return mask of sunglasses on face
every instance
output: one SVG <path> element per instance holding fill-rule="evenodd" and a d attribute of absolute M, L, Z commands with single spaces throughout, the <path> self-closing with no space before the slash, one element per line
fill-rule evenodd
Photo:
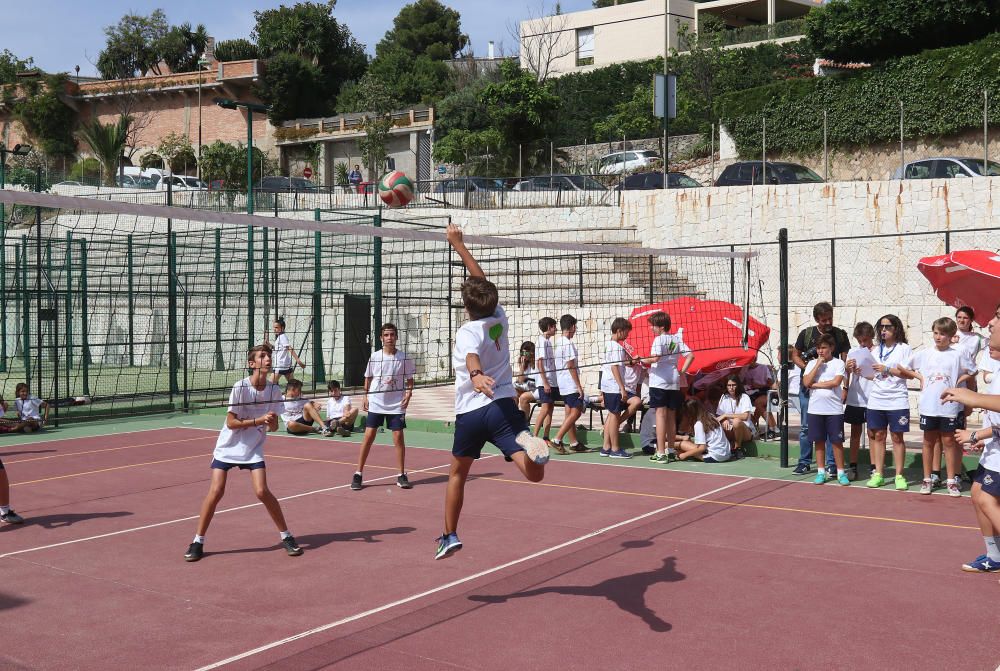
<path fill-rule="evenodd" d="M 880 330 L 894 329 L 894 325 L 890 324 L 880 324 L 879 327 Z"/>

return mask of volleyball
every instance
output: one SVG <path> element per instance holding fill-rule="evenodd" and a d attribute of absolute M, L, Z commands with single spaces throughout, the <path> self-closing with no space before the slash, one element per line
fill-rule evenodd
<path fill-rule="evenodd" d="M 402 172 L 397 170 L 393 170 L 383 176 L 380 181 L 378 186 L 380 199 L 389 207 L 403 207 L 412 200 L 414 189 L 412 181 Z"/>

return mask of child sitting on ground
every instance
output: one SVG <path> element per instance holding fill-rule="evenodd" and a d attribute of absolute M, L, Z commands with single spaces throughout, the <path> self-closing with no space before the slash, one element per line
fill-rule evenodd
<path fill-rule="evenodd" d="M 731 446 L 719 422 L 711 411 L 697 398 L 689 398 L 682 405 L 680 415 L 680 430 L 689 434 L 689 437 L 682 438 L 677 444 L 677 456 L 678 460 L 694 459 L 709 463 L 725 462 L 731 458 Z"/>
<path fill-rule="evenodd" d="M 350 436 L 354 427 L 358 414 L 358 408 L 352 407 L 351 398 L 343 395 L 339 381 L 331 380 L 328 384 L 329 396 L 327 400 L 325 426 L 331 431 L 335 431 L 339 436 L 346 437 Z"/>
<path fill-rule="evenodd" d="M 282 417 L 288 433 L 298 435 L 312 433 L 320 433 L 325 436 L 330 435 L 330 430 L 323 421 L 320 415 L 319 409 L 312 401 L 301 396 L 302 381 L 292 378 L 287 383 L 284 398 L 284 410 Z"/>
<path fill-rule="evenodd" d="M 17 397 L 15 401 L 15 408 L 17 416 L 17 421 L 12 430 L 30 433 L 41 429 L 47 421 L 49 410 L 49 404 L 30 394 L 29 384 L 19 383 L 15 388 L 15 393 Z"/>

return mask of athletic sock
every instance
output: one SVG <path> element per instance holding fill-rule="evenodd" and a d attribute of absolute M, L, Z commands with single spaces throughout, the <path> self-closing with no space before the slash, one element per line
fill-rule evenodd
<path fill-rule="evenodd" d="M 845 469 L 837 469 L 837 473 L 838 477 L 839 477 L 846 474 L 846 473 Z"/>
<path fill-rule="evenodd" d="M 201 535 L 195 535 L 194 538 L 193 542 L 204 544 L 205 540 L 205 536 Z"/>
<path fill-rule="evenodd" d="M 1000 561 L 1000 547 L 998 547 L 998 543 L 1000 543 L 1000 537 L 995 536 L 991 537 L 987 536 L 984 540 L 986 547 L 986 553 L 989 559 L 996 561 Z"/>
<path fill-rule="evenodd" d="M 291 534 L 289 531 L 285 530 L 286 531 L 281 531 L 280 534 L 281 540 L 283 540 L 291 536 Z"/>

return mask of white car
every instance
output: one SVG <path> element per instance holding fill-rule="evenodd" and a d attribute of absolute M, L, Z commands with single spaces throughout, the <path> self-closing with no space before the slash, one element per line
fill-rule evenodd
<path fill-rule="evenodd" d="M 585 191 L 602 192 L 607 190 L 604 185 L 589 177 L 578 175 L 545 175 L 528 178 L 517 183 L 512 190 L 517 191 Z"/>
<path fill-rule="evenodd" d="M 662 159 L 658 152 L 650 150 L 632 150 L 612 153 L 599 158 L 598 169 L 599 174 L 620 174 L 624 172 L 651 168 L 655 164 L 662 164 Z"/>
<path fill-rule="evenodd" d="M 1000 176 L 1000 163 L 989 161 L 985 172 L 983 168 L 985 159 L 966 157 L 936 157 L 906 163 L 905 168 L 896 168 L 891 179 L 916 179 L 955 178 L 993 176 Z"/>
<path fill-rule="evenodd" d="M 156 188 L 163 191 L 167 190 L 167 184 L 170 183 L 172 191 L 201 190 L 207 190 L 208 186 L 196 177 L 181 175 L 167 175 L 162 177 L 157 184 Z"/>

